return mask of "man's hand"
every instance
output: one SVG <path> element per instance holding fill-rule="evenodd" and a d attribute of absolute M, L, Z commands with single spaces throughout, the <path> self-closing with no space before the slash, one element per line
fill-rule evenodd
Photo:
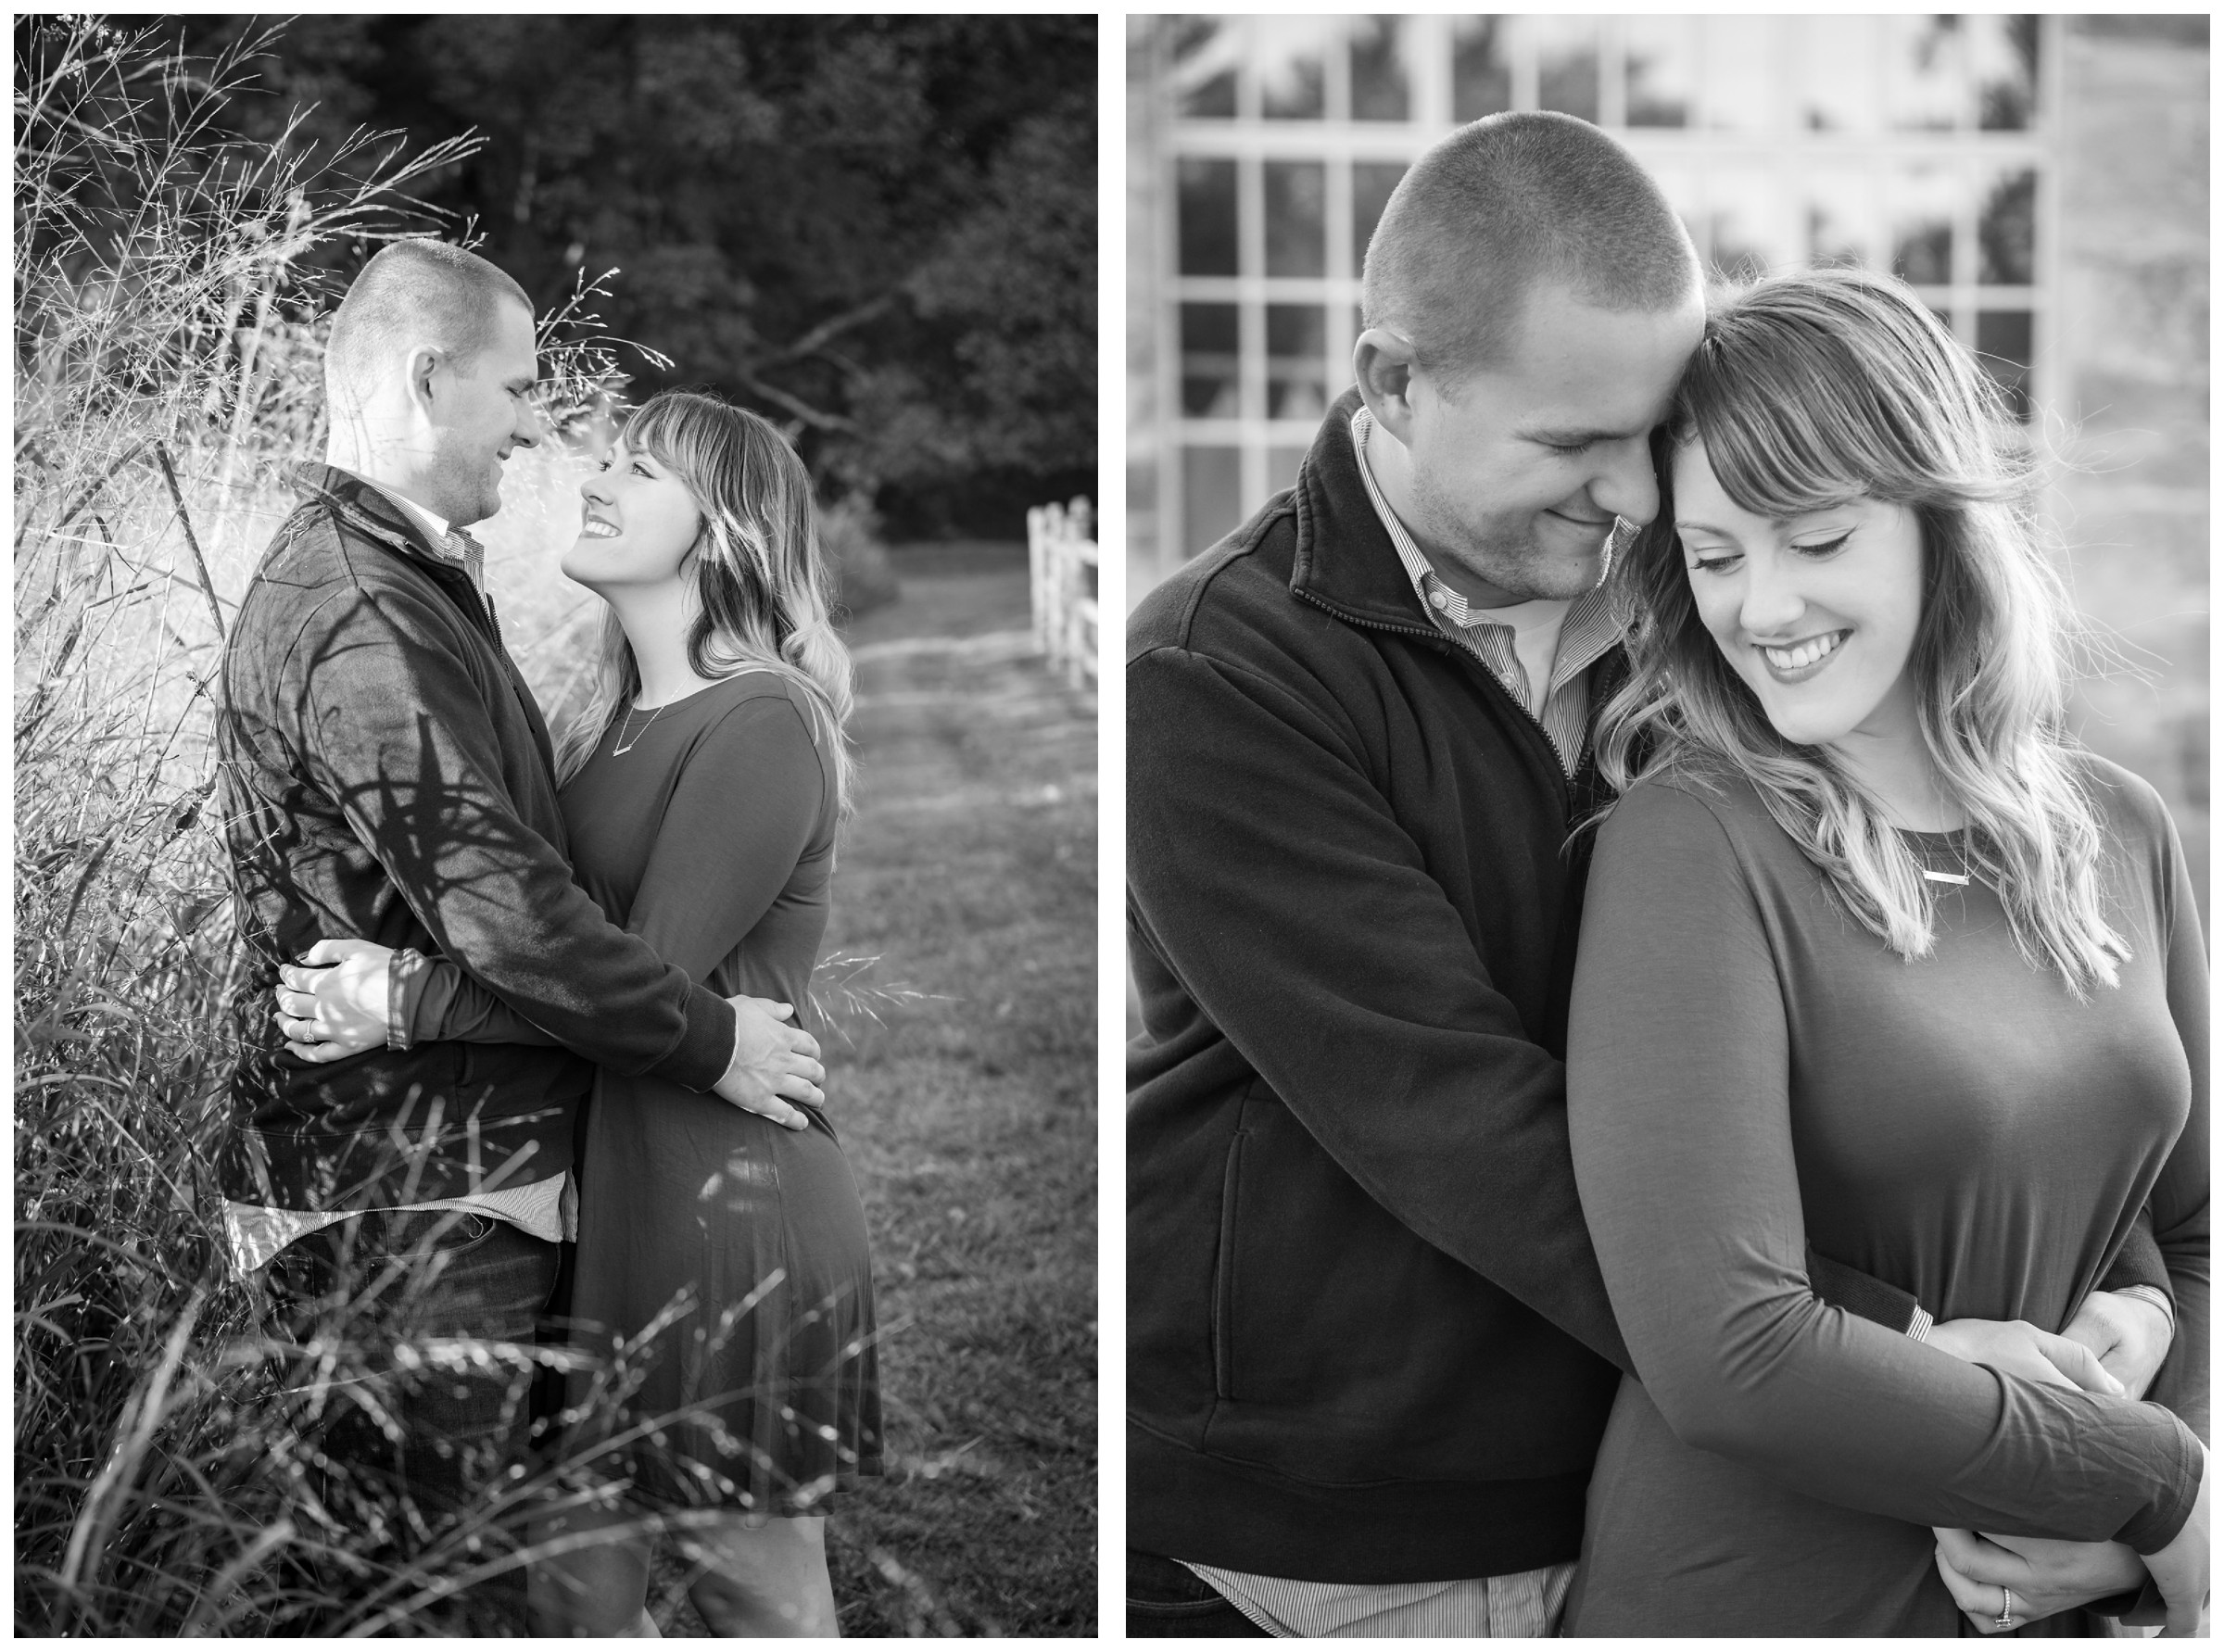
<path fill-rule="evenodd" d="M 275 1018 L 294 1056 L 313 1063 L 329 1063 L 388 1043 L 388 966 L 394 949 L 356 939 L 320 939 L 296 964 L 282 966 L 275 994 Z"/>
<path fill-rule="evenodd" d="M 2205 1470 L 2209 1453 L 2202 1447 L 2202 1478 L 2194 1507 L 2177 1537 L 2157 1553 L 2145 1557 L 2146 1567 L 2161 1592 L 2168 1611 L 2162 1635 L 2166 1638 L 2194 1636 L 2205 1633 L 2210 1584 L 2211 1491 Z"/>
<path fill-rule="evenodd" d="M 1969 1531 L 1935 1528 L 1937 1567 L 1951 1594 L 1981 1634 L 1998 1633 L 2003 1587 L 2013 1592 L 2012 1628 L 2144 1585 L 2149 1573 L 2137 1554 L 2126 1545 L 2106 1542 L 2088 1543 L 2014 1537 L 1988 1537 Z"/>
<path fill-rule="evenodd" d="M 2110 1373 L 2117 1378 L 2130 1397 L 2142 1399 L 2171 1348 L 2174 1334 L 2167 1318 L 2156 1305 L 2142 1297 L 2113 1292 L 2095 1291 L 2087 1296 L 2063 1335 L 2088 1347 Z"/>
<path fill-rule="evenodd" d="M 2000 1372 L 2046 1383 L 2121 1396 L 2125 1387 L 2085 1343 L 2046 1332 L 2028 1322 L 1965 1318 L 1935 1324 L 1926 1341 L 1969 1362 L 1986 1365 Z"/>
<path fill-rule="evenodd" d="M 714 1093 L 735 1105 L 793 1129 L 808 1129 L 809 1117 L 781 1098 L 818 1104 L 825 1099 L 818 1086 L 825 1075 L 816 1040 L 808 1032 L 786 1024 L 794 1015 L 790 1004 L 739 995 L 728 1000 L 736 1011 L 735 1049 L 726 1072 L 714 1087 Z"/>

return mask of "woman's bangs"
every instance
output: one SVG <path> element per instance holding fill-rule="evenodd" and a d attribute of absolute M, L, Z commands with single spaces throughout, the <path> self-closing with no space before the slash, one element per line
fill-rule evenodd
<path fill-rule="evenodd" d="M 1691 430 L 1704 444 L 1709 465 L 1727 497 L 1741 510 L 1772 521 L 1833 508 L 1875 493 L 1875 454 L 1854 437 L 1863 423 L 1827 375 L 1814 375 L 1798 383 L 1760 361 L 1743 363 L 1725 352 L 1709 359 L 1688 390 Z"/>
<path fill-rule="evenodd" d="M 732 410 L 710 398 L 689 392 L 664 392 L 649 399 L 624 433 L 631 448 L 648 453 L 681 478 L 696 499 L 699 508 L 710 512 L 714 504 L 730 515 L 739 502 L 741 434 Z"/>

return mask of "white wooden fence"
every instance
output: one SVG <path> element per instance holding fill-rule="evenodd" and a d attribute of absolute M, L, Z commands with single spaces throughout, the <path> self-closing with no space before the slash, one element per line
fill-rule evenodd
<path fill-rule="evenodd" d="M 1032 620 L 1036 641 L 1054 669 L 1061 669 L 1075 688 L 1097 680 L 1099 668 L 1098 546 L 1093 537 L 1092 507 L 1086 497 L 1078 497 L 1063 507 L 1055 503 L 1031 508 L 1028 513 Z"/>

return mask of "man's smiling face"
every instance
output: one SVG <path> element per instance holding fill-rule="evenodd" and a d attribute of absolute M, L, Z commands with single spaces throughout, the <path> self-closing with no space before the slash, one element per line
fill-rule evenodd
<path fill-rule="evenodd" d="M 1686 305 L 1657 313 L 1608 310 L 1587 304 L 1560 285 L 1544 284 L 1530 293 L 1496 360 L 1472 372 L 1447 394 L 1436 375 L 1416 371 L 1411 380 L 1412 526 L 1440 574 L 1472 599 L 1498 602 L 1576 597 L 1600 582 L 1615 517 L 1649 522 L 1660 507 L 1647 439 L 1668 409 L 1676 383 L 1704 328 L 1703 301 L 1695 291 Z"/>
<path fill-rule="evenodd" d="M 466 360 L 445 359 L 435 369 L 432 498 L 423 502 L 456 527 L 492 518 L 499 511 L 502 466 L 514 448 L 535 446 L 542 429 L 530 394 L 537 378 L 536 337 L 532 315 L 524 305 L 498 298 L 486 345 Z"/>

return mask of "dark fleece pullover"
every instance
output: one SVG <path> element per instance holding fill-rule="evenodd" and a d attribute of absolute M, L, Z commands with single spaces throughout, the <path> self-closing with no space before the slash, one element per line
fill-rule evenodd
<path fill-rule="evenodd" d="M 1151 593 L 1131 616 L 1127 661 L 1129 939 L 1145 1028 L 1129 1051 L 1129 1543 L 1151 1553 L 1265 1574 L 1329 1582 L 1385 1583 L 1500 1575 L 1576 1557 L 1586 1485 L 1626 1354 L 1583 1217 L 1570 1159 L 1561 1057 L 1586 850 L 1568 834 L 1602 796 L 1589 760 L 1571 785 L 1541 727 L 1482 665 L 1432 625 L 1364 490 L 1348 435 L 1356 391 L 1333 409 L 1288 492 Z M 1817 1294 L 1866 1318 L 1905 1329 L 1914 1299 L 1895 1286 L 1812 1257 Z M 2149 1236 L 2143 1279 L 2167 1280 Z M 1617 649 L 1593 674 L 1625 670 Z"/>

